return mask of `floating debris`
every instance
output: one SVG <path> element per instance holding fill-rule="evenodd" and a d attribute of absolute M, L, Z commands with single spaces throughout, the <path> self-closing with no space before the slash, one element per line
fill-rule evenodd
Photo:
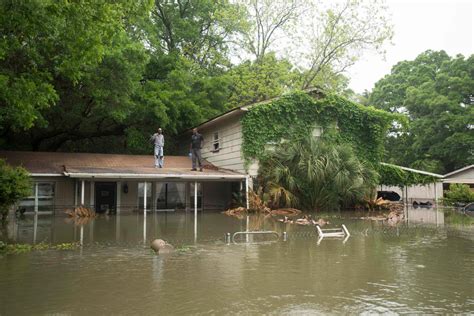
<path fill-rule="evenodd" d="M 91 218 L 96 217 L 96 215 L 95 211 L 82 205 L 75 208 L 74 209 L 74 210 L 69 209 L 64 212 L 71 217 L 82 217 Z"/>

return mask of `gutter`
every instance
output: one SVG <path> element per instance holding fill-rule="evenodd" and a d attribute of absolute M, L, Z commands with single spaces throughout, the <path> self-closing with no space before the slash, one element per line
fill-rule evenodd
<path fill-rule="evenodd" d="M 118 178 L 135 179 L 139 178 L 154 179 L 170 179 L 193 180 L 211 180 L 234 179 L 245 179 L 247 175 L 207 175 L 203 174 L 197 175 L 168 174 L 144 174 L 122 173 L 80 173 L 64 172 L 64 175 L 73 178 Z"/>
<path fill-rule="evenodd" d="M 412 172 L 426 175 L 439 178 L 444 178 L 444 176 L 442 175 L 428 172 L 410 168 L 400 166 L 392 164 L 380 162 L 380 164 L 393 167 L 397 167 L 403 170 Z"/>
<path fill-rule="evenodd" d="M 30 173 L 30 176 L 37 177 L 59 177 L 64 176 L 64 174 L 58 173 L 60 174 L 56 173 Z"/>

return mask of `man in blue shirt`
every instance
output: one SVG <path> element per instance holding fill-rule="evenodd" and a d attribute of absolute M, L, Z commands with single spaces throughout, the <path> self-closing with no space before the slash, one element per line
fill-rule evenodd
<path fill-rule="evenodd" d="M 197 127 L 193 129 L 193 134 L 191 138 L 190 149 L 192 157 L 192 167 L 191 171 L 196 171 L 196 159 L 199 166 L 201 172 L 203 171 L 202 164 L 201 150 L 204 140 L 202 135 L 198 133 Z"/>

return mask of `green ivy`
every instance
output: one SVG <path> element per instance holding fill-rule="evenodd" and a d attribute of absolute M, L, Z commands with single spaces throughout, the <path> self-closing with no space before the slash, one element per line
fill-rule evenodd
<path fill-rule="evenodd" d="M 405 171 L 398 167 L 379 164 L 383 156 L 384 150 L 384 141 L 389 128 L 394 121 L 407 125 L 406 117 L 355 103 L 342 97 L 332 94 L 316 97 L 304 92 L 294 92 L 271 102 L 258 104 L 250 108 L 242 120 L 243 144 L 242 151 L 247 164 L 253 159 L 261 159 L 265 156 L 265 144 L 277 144 L 283 141 L 297 141 L 311 133 L 316 126 L 323 127 L 322 138 L 332 141 L 336 144 L 347 143 L 351 144 L 359 157 L 375 166 L 380 175 L 380 184 L 398 186 L 402 187 L 407 185 L 432 183 L 436 181 L 436 177 Z"/>
<path fill-rule="evenodd" d="M 437 177 L 421 174 L 404 170 L 399 167 L 390 165 L 379 164 L 377 170 L 380 176 L 379 180 L 379 184 L 390 186 L 396 186 L 401 187 L 415 185 L 425 185 L 440 181 Z"/>
<path fill-rule="evenodd" d="M 355 149 L 359 157 L 373 163 L 379 162 L 382 158 L 384 149 L 383 144 L 389 126 L 395 120 L 401 121 L 400 116 L 370 107 L 363 106 L 336 95 L 330 94 L 320 98 L 316 98 L 304 92 L 296 92 L 284 96 L 272 102 L 251 107 L 242 120 L 243 132 L 243 153 L 246 161 L 256 158 L 260 159 L 264 154 L 265 143 L 279 143 L 283 139 L 291 141 L 300 139 L 312 132 L 316 125 L 323 128 L 323 137 L 337 143 L 350 143 Z"/>

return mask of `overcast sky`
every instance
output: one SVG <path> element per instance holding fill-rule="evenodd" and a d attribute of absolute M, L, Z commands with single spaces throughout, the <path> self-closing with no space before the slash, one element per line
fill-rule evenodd
<path fill-rule="evenodd" d="M 351 79 L 350 87 L 356 92 L 361 93 L 364 89 L 371 90 L 375 82 L 390 72 L 392 66 L 403 60 L 412 60 L 425 50 L 445 50 L 449 55 L 453 56 L 460 53 L 466 56 L 474 54 L 474 0 L 387 0 L 394 27 L 393 45 L 387 45 L 385 60 L 380 56 L 368 53 L 348 72 Z"/>

